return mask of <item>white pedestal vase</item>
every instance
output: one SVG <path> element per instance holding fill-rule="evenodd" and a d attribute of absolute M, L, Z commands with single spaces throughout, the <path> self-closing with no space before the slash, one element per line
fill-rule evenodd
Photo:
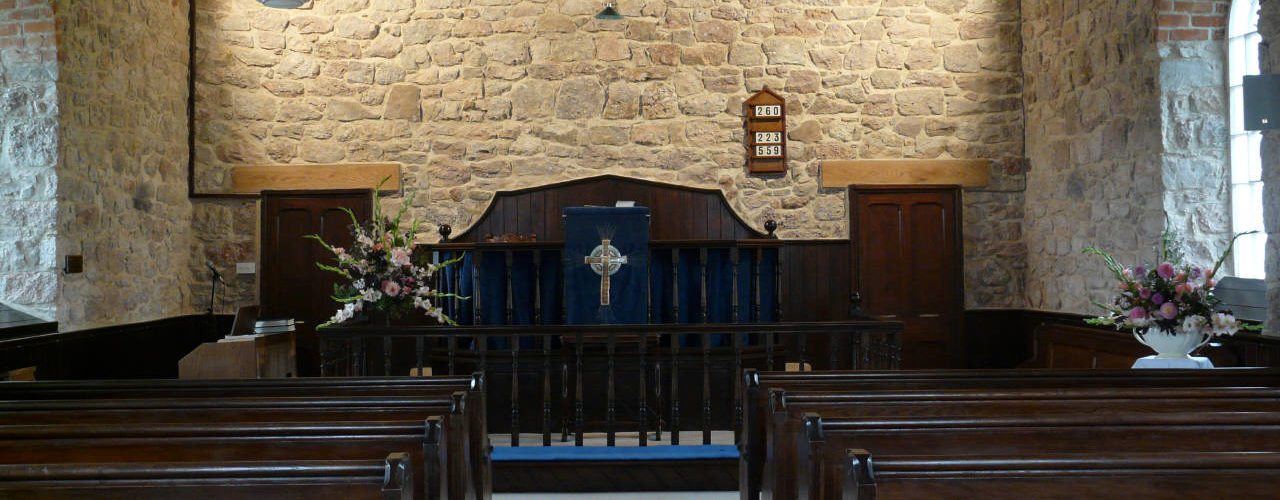
<path fill-rule="evenodd" d="M 1209 341 L 1212 336 L 1198 328 L 1188 330 L 1179 326 L 1171 332 L 1159 327 L 1154 326 L 1147 328 L 1142 334 L 1134 329 L 1134 336 L 1141 343 L 1153 349 L 1156 353 L 1156 359 L 1190 359 L 1189 354 Z"/>

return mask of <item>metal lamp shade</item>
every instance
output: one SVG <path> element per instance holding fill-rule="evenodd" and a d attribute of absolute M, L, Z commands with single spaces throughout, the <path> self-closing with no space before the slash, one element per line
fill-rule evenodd
<path fill-rule="evenodd" d="M 259 0 L 261 4 L 267 7 L 287 9 L 297 8 L 307 3 L 308 0 Z"/>
<path fill-rule="evenodd" d="M 600 20 L 623 20 L 624 18 L 614 7 L 612 3 L 608 3 L 601 12 L 595 15 L 595 19 Z"/>

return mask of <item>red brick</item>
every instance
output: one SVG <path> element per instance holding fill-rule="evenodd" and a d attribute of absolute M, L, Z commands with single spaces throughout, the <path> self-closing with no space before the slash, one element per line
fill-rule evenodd
<path fill-rule="evenodd" d="M 22 38 L 16 37 L 5 37 L 0 39 L 0 50 L 9 49 L 15 49 L 22 48 L 24 45 Z"/>
<path fill-rule="evenodd" d="M 1193 29 L 1176 29 L 1168 31 L 1169 41 L 1202 41 L 1209 40 L 1210 31 L 1205 29 Z"/>
<path fill-rule="evenodd" d="M 19 34 L 20 30 L 20 25 L 15 23 L 10 23 L 8 24 L 0 24 L 0 37 L 9 36 L 14 36 Z"/>
<path fill-rule="evenodd" d="M 1158 17 L 1158 26 L 1162 28 L 1181 27 L 1185 27 L 1190 26 L 1190 17 L 1185 14 L 1160 14 Z"/>
<path fill-rule="evenodd" d="M 1212 15 L 1205 15 L 1201 16 L 1192 16 L 1192 26 L 1197 27 L 1210 27 L 1214 28 L 1221 27 L 1225 27 L 1226 23 L 1226 19 L 1223 17 Z"/>
<path fill-rule="evenodd" d="M 15 0 L 0 0 L 0 11 L 5 10 L 13 9 L 15 6 Z"/>
<path fill-rule="evenodd" d="M 26 20 L 37 20 L 45 17 L 41 9 L 31 8 L 27 8 L 25 9 L 16 9 L 10 10 L 6 13 L 0 14 L 0 20 L 6 19 L 23 21 Z"/>
<path fill-rule="evenodd" d="M 1200 1 L 1184 1 L 1176 1 L 1174 9 L 1176 12 L 1187 13 L 1210 13 L 1214 12 L 1214 2 L 1202 0 Z"/>
<path fill-rule="evenodd" d="M 1173 0 L 1158 0 L 1157 6 L 1158 12 L 1164 13 L 1175 12 L 1175 6 Z"/>
<path fill-rule="evenodd" d="M 22 24 L 24 33 L 54 33 L 54 23 L 50 21 L 29 21 Z"/>

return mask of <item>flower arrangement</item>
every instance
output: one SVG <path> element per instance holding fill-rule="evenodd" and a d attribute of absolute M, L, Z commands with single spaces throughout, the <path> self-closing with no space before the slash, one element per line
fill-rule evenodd
<path fill-rule="evenodd" d="M 1084 248 L 1083 253 L 1101 256 L 1118 282 L 1119 293 L 1110 304 L 1094 303 L 1106 310 L 1106 314 L 1086 321 L 1093 325 L 1114 325 L 1119 329 L 1137 330 L 1155 328 L 1171 334 L 1176 331 L 1203 332 L 1211 336 L 1232 335 L 1242 329 L 1255 329 L 1241 324 L 1230 312 L 1214 310 L 1221 301 L 1212 292 L 1217 283 L 1215 278 L 1225 260 L 1230 254 L 1236 238 L 1249 233 L 1241 233 L 1233 237 L 1227 248 L 1210 269 L 1184 263 L 1182 254 L 1176 245 L 1176 234 L 1167 229 L 1162 235 L 1156 265 L 1150 267 L 1139 265 L 1129 268 L 1119 265 L 1111 255 L 1095 247 Z"/>
<path fill-rule="evenodd" d="M 386 178 L 375 189 L 372 219 L 362 224 L 351 210 L 343 209 L 352 219 L 351 230 L 355 244 L 349 249 L 329 245 L 320 235 L 307 235 L 333 254 L 336 265 L 317 263 L 318 268 L 341 276 L 347 282 L 335 284 L 332 298 L 343 306 L 327 321 L 317 327 L 322 328 L 349 320 L 359 312 L 384 311 L 390 319 L 415 310 L 421 310 L 441 323 L 456 324 L 433 300 L 457 296 L 444 293 L 430 287 L 431 279 L 435 272 L 461 259 L 455 259 L 431 265 L 417 265 L 413 258 L 414 239 L 420 225 L 417 220 L 410 221 L 407 228 L 403 227 L 402 221 L 413 198 L 412 194 L 393 218 L 384 218 L 377 194 Z"/>

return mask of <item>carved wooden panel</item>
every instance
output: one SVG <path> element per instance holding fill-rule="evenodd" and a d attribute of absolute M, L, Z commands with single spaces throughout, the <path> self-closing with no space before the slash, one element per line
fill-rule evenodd
<path fill-rule="evenodd" d="M 450 237 L 451 242 L 484 242 L 487 235 L 518 235 L 525 237 L 536 235 L 536 241 L 550 242 L 563 241 L 562 211 L 566 207 L 592 205 L 613 207 L 616 201 L 633 201 L 638 205 L 652 208 L 651 239 L 657 241 L 692 240 L 733 240 L 763 238 L 767 235 L 750 227 L 732 210 L 720 190 L 694 188 L 608 175 L 531 188 L 498 192 L 490 206 L 471 227 Z M 764 227 L 764 220 L 752 221 L 755 227 Z"/>

